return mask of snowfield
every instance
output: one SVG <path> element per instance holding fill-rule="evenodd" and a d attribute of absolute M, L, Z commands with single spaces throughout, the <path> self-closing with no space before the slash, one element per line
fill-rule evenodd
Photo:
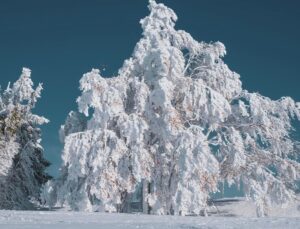
<path fill-rule="evenodd" d="M 80 212 L 61 212 L 29 211 L 0 211 L 0 229 L 16 229 L 20 228 L 25 229 L 34 229 L 38 228 L 47 229 L 53 228 L 57 229 L 61 228 L 66 229 L 86 228 L 91 229 L 98 228 L 112 229 L 125 228 L 127 229 L 132 228 L 163 229 L 168 228 L 177 229 L 181 229 L 228 228 L 264 228 L 293 229 L 300 228 L 300 218 L 283 218 L 275 217 L 277 218 L 232 217 L 195 217 L 161 216 L 147 215 L 125 214 L 94 213 Z"/>
<path fill-rule="evenodd" d="M 0 228 L 7 229 L 34 229 L 38 228 L 45 229 L 55 228 L 72 229 L 80 228 L 95 229 L 103 228 L 108 229 L 129 228 L 163 229 L 167 228 L 178 229 L 202 229 L 209 228 L 211 229 L 220 228 L 224 229 L 229 228 L 247 228 L 256 229 L 260 228 L 285 229 L 289 228 L 294 229 L 300 228 L 300 204 L 296 202 L 285 209 L 279 208 L 274 208 L 270 213 L 271 217 L 259 218 L 255 217 L 255 206 L 250 202 L 245 201 L 242 199 L 233 199 L 229 200 L 223 199 L 216 203 L 216 207 L 208 213 L 212 216 L 207 217 L 193 216 L 162 216 L 135 214 L 119 214 L 78 212 L 58 211 L 0 211 Z"/>

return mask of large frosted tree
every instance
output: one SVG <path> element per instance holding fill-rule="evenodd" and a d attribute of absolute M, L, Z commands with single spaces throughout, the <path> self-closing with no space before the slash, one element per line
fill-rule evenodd
<path fill-rule="evenodd" d="M 251 93 L 243 89 L 239 75 L 229 69 L 222 59 L 226 52 L 224 45 L 219 42 L 211 43 L 197 42 L 187 32 L 175 29 L 176 15 L 172 10 L 151 0 L 149 2 L 150 15 L 140 21 L 144 35 L 137 44 L 131 57 L 125 61 L 117 76 L 109 78 L 102 78 L 99 70 L 95 69 L 84 75 L 80 81 L 81 96 L 77 100 L 79 112 L 71 112 L 60 132 L 64 144 L 62 174 L 55 185 L 48 184 L 45 190 L 50 192 L 53 198 L 63 205 L 75 210 L 98 211 L 120 211 L 128 193 L 134 192 L 138 183 L 146 180 L 149 184 L 149 192 L 145 197 L 151 214 L 174 214 L 178 215 L 197 214 L 206 209 L 208 199 L 211 193 L 218 191 L 218 183 L 226 181 L 232 184 L 241 185 L 246 195 L 256 203 L 258 215 L 265 215 L 272 204 L 284 204 L 293 199 L 300 170 L 298 161 L 299 157 L 298 142 L 294 139 L 292 122 L 300 118 L 299 105 L 287 96 L 275 101 L 256 93 Z"/>
<path fill-rule="evenodd" d="M 24 68 L 20 77 L 12 86 L 8 85 L 7 89 L 0 93 L 0 209 L 32 209 L 35 203 L 40 200 L 40 192 L 42 185 L 48 181 L 50 176 L 44 172 L 46 168 L 50 163 L 44 159 L 42 146 L 40 145 L 41 137 L 41 133 L 39 126 L 49 121 L 41 116 L 33 114 L 32 111 L 40 95 L 42 88 L 40 83 L 35 90 L 33 87 L 33 83 L 30 77 L 31 73 L 29 69 Z"/>

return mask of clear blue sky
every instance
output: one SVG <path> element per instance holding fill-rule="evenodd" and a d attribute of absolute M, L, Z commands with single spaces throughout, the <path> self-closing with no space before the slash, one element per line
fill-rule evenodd
<path fill-rule="evenodd" d="M 124 59 L 129 57 L 136 43 L 142 35 L 139 20 L 148 14 L 147 0 L 39 0 L 0 0 L 0 85 L 5 87 L 8 81 L 14 81 L 19 77 L 22 67 L 28 67 L 32 69 L 32 77 L 35 83 L 44 82 L 44 91 L 35 111 L 51 120 L 49 124 L 43 127 L 43 144 L 46 156 L 53 164 L 49 171 L 56 176 L 59 165 L 62 147 L 58 139 L 58 130 L 70 110 L 76 109 L 75 99 L 79 96 L 78 82 L 82 74 L 93 68 L 107 69 L 102 74 L 109 76 L 117 72 Z M 274 99 L 287 95 L 300 102 L 300 76 L 299 72 L 300 62 L 300 1 L 294 0 L 254 0 L 250 1 L 234 0 L 157 0 L 173 8 L 179 17 L 177 28 L 183 29 L 192 34 L 195 39 L 206 41 L 222 41 L 227 48 L 228 54 L 224 59 L 230 68 L 241 75 L 244 87 L 250 91 L 257 91 Z"/>

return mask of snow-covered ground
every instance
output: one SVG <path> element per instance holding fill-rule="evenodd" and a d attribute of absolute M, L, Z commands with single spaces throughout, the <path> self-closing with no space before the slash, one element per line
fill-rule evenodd
<path fill-rule="evenodd" d="M 32 211 L 0 211 L 0 228 L 7 229 L 34 229 L 39 228 L 48 229 L 52 228 L 75 229 L 79 228 L 82 229 L 94 229 L 104 228 L 108 229 L 131 228 L 151 228 L 155 229 L 174 228 L 190 229 L 219 228 L 249 228 L 253 229 L 264 228 L 271 228 L 273 229 L 278 228 L 293 229 L 300 228 L 300 218 L 288 218 L 272 217 L 268 218 L 226 217 L 184 217 L 162 216 L 127 214 L 86 213 L 82 212 L 44 212 L 40 211 L 36 212 Z"/>
<path fill-rule="evenodd" d="M 224 198 L 217 201 L 215 201 L 214 207 L 211 207 L 211 209 L 210 214 L 213 215 L 217 216 L 236 217 L 256 217 L 256 208 L 254 203 L 250 201 L 247 201 L 243 198 L 234 198 L 228 199 Z M 300 218 L 300 195 L 298 195 L 296 200 L 288 205 L 284 207 L 285 206 L 282 207 L 278 205 L 277 206 L 273 206 L 269 211 L 268 215 L 271 217 L 285 217 L 290 218 L 294 217 L 296 218 Z M 298 228 L 300 229 L 300 224 Z"/>
<path fill-rule="evenodd" d="M 247 228 L 256 229 L 260 228 L 285 229 L 295 229 L 300 228 L 300 205 L 296 202 L 286 209 L 276 208 L 271 212 L 271 217 L 261 218 L 256 218 L 253 204 L 242 200 L 238 201 L 233 201 L 223 200 L 215 204 L 218 210 L 212 210 L 209 217 L 189 216 L 182 217 L 174 216 L 160 216 L 133 214 L 119 214 L 97 213 L 76 212 L 56 211 L 0 211 L 0 229 L 35 229 L 39 228 L 44 229 L 48 229 L 52 228 L 59 229 L 61 228 L 66 229 L 103 229 L 101 228 L 109 229 L 130 228 L 163 229 L 167 228 L 178 229 L 201 229 L 208 228 L 212 229 L 219 228 Z"/>

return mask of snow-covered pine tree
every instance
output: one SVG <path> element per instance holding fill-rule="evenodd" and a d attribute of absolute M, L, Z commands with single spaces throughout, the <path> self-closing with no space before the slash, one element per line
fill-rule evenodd
<path fill-rule="evenodd" d="M 39 126 L 49 121 L 43 117 L 33 114 L 32 111 L 40 95 L 42 88 L 41 83 L 33 90 L 33 83 L 30 77 L 31 71 L 24 67 L 20 77 L 12 86 L 8 85 L 7 89 L 0 94 L 0 209 L 32 209 L 34 206 L 34 202 L 39 201 L 41 186 L 49 180 L 50 176 L 44 171 L 49 165 L 48 161 L 44 159 L 42 146 L 40 145 L 41 137 L 41 132 Z"/>
<path fill-rule="evenodd" d="M 225 180 L 230 183 L 241 184 L 245 194 L 255 201 L 259 215 L 265 215 L 270 204 L 283 204 L 294 198 L 295 181 L 299 179 L 300 166 L 297 160 L 299 156 L 298 143 L 292 136 L 292 121 L 300 118 L 299 104 L 287 97 L 274 101 L 257 93 L 253 93 L 243 90 L 239 75 L 229 69 L 222 59 L 226 52 L 224 45 L 220 42 L 210 43 L 198 42 L 185 32 L 174 28 L 177 17 L 175 13 L 164 5 L 149 0 L 150 15 L 141 20 L 143 36 L 136 46 L 131 58 L 125 61 L 117 76 L 110 78 L 101 78 L 100 71 L 95 69 L 84 75 L 80 81 L 80 87 L 82 94 L 77 100 L 79 112 L 71 112 L 61 130 L 61 135 L 64 143 L 62 175 L 54 186 L 47 186 L 61 204 L 75 210 L 96 211 L 120 211 L 128 193 L 135 191 L 136 185 L 144 180 L 149 182 L 150 193 L 145 198 L 151 214 L 174 214 L 179 215 L 198 214 L 206 208 L 210 193 L 218 191 L 218 183 Z"/>

